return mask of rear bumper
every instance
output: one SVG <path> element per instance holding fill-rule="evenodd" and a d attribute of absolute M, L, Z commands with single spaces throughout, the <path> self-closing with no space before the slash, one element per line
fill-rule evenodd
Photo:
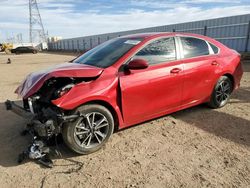
<path fill-rule="evenodd" d="M 20 106 L 15 103 L 15 102 L 8 100 L 5 102 L 6 110 L 9 110 L 22 117 L 26 119 L 31 119 L 34 117 L 34 113 L 33 115 L 31 112 L 29 112 Z"/>
<path fill-rule="evenodd" d="M 240 82 L 242 78 L 243 74 L 243 72 L 242 63 L 240 62 L 236 68 L 233 74 L 234 80 L 234 89 L 238 89 L 240 86 Z"/>

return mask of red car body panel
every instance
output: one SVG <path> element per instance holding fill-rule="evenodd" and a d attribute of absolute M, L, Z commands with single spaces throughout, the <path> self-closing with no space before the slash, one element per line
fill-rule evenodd
<path fill-rule="evenodd" d="M 165 112 L 166 108 L 170 110 L 181 104 L 181 99 L 183 83 L 183 73 L 181 72 L 177 74 L 169 72 L 174 68 L 179 68 L 183 71 L 183 64 L 179 61 L 175 61 L 173 62 L 163 63 L 158 65 L 152 66 L 146 69 L 140 70 L 134 70 L 128 75 L 123 72 L 119 73 L 121 93 L 122 93 L 122 103 L 124 119 L 125 124 L 134 124 L 140 122 L 144 118 L 149 119 L 162 112 Z"/>
<path fill-rule="evenodd" d="M 22 83 L 16 90 L 15 93 L 16 93 L 20 96 L 25 99 L 32 95 L 36 92 L 41 88 L 45 81 L 53 77 L 83 77 L 87 78 L 92 77 L 96 77 L 100 75 L 102 73 L 103 69 L 96 67 L 81 64 L 71 63 L 65 63 L 57 66 L 55 66 L 46 70 L 32 73 L 26 77 L 26 78 Z"/>
<path fill-rule="evenodd" d="M 126 36 L 132 38 L 144 38 L 144 40 L 132 48 L 113 65 L 104 69 L 72 63 L 62 68 L 51 69 L 47 72 L 44 72 L 36 77 L 33 74 L 32 88 L 25 83 L 16 91 L 24 97 L 28 97 L 34 93 L 42 86 L 43 82 L 52 77 L 99 77 L 92 81 L 77 84 L 67 93 L 61 97 L 52 101 L 53 104 L 65 110 L 71 110 L 90 102 L 101 102 L 106 104 L 113 109 L 118 120 L 118 128 L 122 128 L 148 120 L 192 106 L 209 101 L 213 89 L 220 76 L 227 74 L 233 78 L 235 89 L 239 87 L 241 78 L 243 73 L 240 62 L 240 55 L 218 42 L 210 38 L 203 36 L 194 34 L 172 33 L 153 33 L 149 34 L 141 34 Z M 203 39 L 217 46 L 220 50 L 218 54 L 178 60 L 151 66 L 145 69 L 137 70 L 130 70 L 130 72 L 119 71 L 119 68 L 126 62 L 140 49 L 152 40 L 171 36 L 189 36 Z"/>

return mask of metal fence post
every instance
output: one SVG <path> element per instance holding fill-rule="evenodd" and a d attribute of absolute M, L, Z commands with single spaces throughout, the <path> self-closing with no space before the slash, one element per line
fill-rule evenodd
<path fill-rule="evenodd" d="M 77 40 L 77 52 L 81 51 L 80 50 L 79 40 Z"/>
<path fill-rule="evenodd" d="M 84 53 L 86 50 L 86 43 L 84 39 L 83 41 L 83 47 Z"/>
<path fill-rule="evenodd" d="M 249 41 L 250 37 L 250 20 L 248 23 L 248 27 L 246 39 L 245 48 L 245 52 L 249 51 L 248 50 Z"/>
<path fill-rule="evenodd" d="M 204 26 L 204 36 L 208 35 L 207 34 L 207 26 Z"/>
<path fill-rule="evenodd" d="M 92 38 L 90 38 L 90 49 L 92 49 Z"/>

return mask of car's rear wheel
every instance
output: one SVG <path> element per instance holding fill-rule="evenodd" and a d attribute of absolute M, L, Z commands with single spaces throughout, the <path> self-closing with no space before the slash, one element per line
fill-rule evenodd
<path fill-rule="evenodd" d="M 77 153 L 82 154 L 88 154 L 96 151 L 102 147 L 107 141 L 113 132 L 114 128 L 114 122 L 113 117 L 109 110 L 103 106 L 95 104 L 88 104 L 90 105 L 85 105 L 78 108 L 77 111 L 83 115 L 75 121 L 64 125 L 63 130 L 63 138 L 67 146 L 72 150 Z"/>
<path fill-rule="evenodd" d="M 228 102 L 230 98 L 231 94 L 233 90 L 233 84 L 231 80 L 226 76 L 221 76 L 216 85 L 214 88 L 213 92 L 210 99 L 209 106 L 213 108 L 220 108 L 226 105 Z"/>

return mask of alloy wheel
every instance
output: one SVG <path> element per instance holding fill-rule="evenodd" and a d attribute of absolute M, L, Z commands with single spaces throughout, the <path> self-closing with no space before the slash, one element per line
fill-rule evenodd
<path fill-rule="evenodd" d="M 219 104 L 223 104 L 226 103 L 230 96 L 231 92 L 231 86 L 229 81 L 225 80 L 221 82 L 220 83 L 216 90 L 216 99 Z"/>
<path fill-rule="evenodd" d="M 104 141 L 108 133 L 109 125 L 107 118 L 101 113 L 99 112 L 92 112 L 87 114 L 79 119 L 75 128 L 74 134 L 74 138 L 76 142 L 80 147 L 87 148 L 91 148 L 95 147 L 100 144 Z"/>

